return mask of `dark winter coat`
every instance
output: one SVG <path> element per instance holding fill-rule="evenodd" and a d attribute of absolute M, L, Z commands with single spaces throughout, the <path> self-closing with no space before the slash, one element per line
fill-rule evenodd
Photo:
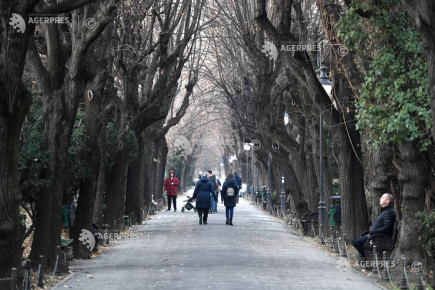
<path fill-rule="evenodd" d="M 169 171 L 169 175 L 165 181 L 164 184 L 164 189 L 167 193 L 167 196 L 177 196 L 178 191 L 177 190 L 178 184 L 179 186 L 179 181 L 177 177 L 174 176 L 171 181 L 170 174 L 172 171 L 173 170 Z"/>
<path fill-rule="evenodd" d="M 219 193 L 220 192 L 219 187 L 216 176 L 215 175 L 211 175 L 213 176 L 210 176 L 209 180 L 214 186 L 214 190 Z"/>
<path fill-rule="evenodd" d="M 237 202 L 236 201 L 236 197 L 238 196 L 239 188 L 234 179 L 226 179 L 223 185 L 223 187 L 221 193 L 224 200 L 224 205 L 227 207 L 235 207 Z M 227 192 L 229 187 L 234 189 L 234 195 L 232 196 L 228 196 Z"/>
<path fill-rule="evenodd" d="M 390 236 L 394 235 L 393 234 L 394 226 L 396 219 L 396 214 L 392 205 L 388 205 L 388 206 L 382 208 L 381 211 L 380 215 L 379 215 L 370 229 L 369 232 L 370 235 L 379 234 L 384 234 Z"/>
<path fill-rule="evenodd" d="M 234 179 L 238 187 L 241 188 L 242 184 L 242 181 L 239 175 L 235 173 L 234 175 Z"/>
<path fill-rule="evenodd" d="M 191 200 L 196 199 L 196 208 L 210 209 L 211 207 L 211 200 L 210 193 L 212 193 L 213 197 L 217 203 L 217 197 L 215 192 L 214 187 L 210 181 L 207 177 L 203 177 L 202 179 L 198 181 L 194 190 L 193 196 L 192 196 Z"/>

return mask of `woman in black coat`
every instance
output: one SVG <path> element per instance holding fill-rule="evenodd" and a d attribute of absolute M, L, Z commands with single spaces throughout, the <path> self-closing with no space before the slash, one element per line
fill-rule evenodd
<path fill-rule="evenodd" d="M 234 208 L 236 205 L 236 197 L 238 196 L 239 188 L 236 183 L 232 174 L 228 174 L 227 178 L 224 183 L 223 186 L 221 193 L 224 200 L 224 204 L 226 208 L 226 224 L 231 226 L 233 225 L 232 220 L 233 220 Z"/>
<path fill-rule="evenodd" d="M 214 187 L 208 178 L 204 176 L 197 182 L 192 198 L 188 201 L 196 200 L 196 207 L 198 212 L 199 218 L 199 224 L 201 225 L 202 223 L 207 224 L 208 211 L 211 207 L 210 193 L 212 193 L 214 199 L 217 203 L 217 197 L 215 192 Z"/>

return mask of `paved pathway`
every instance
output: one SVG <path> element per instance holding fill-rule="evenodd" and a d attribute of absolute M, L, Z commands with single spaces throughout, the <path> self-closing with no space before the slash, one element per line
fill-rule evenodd
<path fill-rule="evenodd" d="M 70 288 L 77 289 L 353 289 L 379 289 L 380 287 L 364 277 L 350 266 L 346 260 L 339 258 L 320 249 L 315 245 L 304 240 L 281 223 L 242 199 L 235 209 L 234 227 L 225 225 L 225 212 L 223 204 L 218 204 L 218 213 L 209 215 L 208 225 L 199 225 L 197 212 L 180 212 L 183 197 L 178 199 L 179 212 L 160 212 L 151 220 L 140 226 L 135 226 L 137 238 L 120 240 L 115 247 L 94 260 L 74 261 L 71 265 L 77 272 L 54 289 L 62 289 Z"/>

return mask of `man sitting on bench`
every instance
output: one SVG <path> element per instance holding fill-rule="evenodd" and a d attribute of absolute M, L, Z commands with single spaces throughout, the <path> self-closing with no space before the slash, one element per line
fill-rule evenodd
<path fill-rule="evenodd" d="M 357 249 L 360 254 L 362 259 L 365 259 L 364 249 L 364 245 L 371 235 L 378 234 L 384 234 L 392 237 L 394 229 L 394 225 L 396 221 L 396 214 L 394 210 L 393 203 L 393 196 L 388 193 L 384 193 L 380 199 L 381 211 L 379 215 L 370 229 L 368 233 L 356 239 L 352 242 L 353 246 Z"/>

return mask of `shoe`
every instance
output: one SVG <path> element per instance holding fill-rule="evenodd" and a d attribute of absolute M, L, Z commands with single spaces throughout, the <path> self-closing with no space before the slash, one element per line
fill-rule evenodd
<path fill-rule="evenodd" d="M 232 226 L 233 226 L 232 219 L 229 220 L 229 225 Z"/>
<path fill-rule="evenodd" d="M 167 209 L 166 212 L 169 212 L 170 210 L 171 209 Z"/>
<path fill-rule="evenodd" d="M 230 224 L 229 223 L 229 219 L 227 217 L 226 221 L 226 225 Z"/>
<path fill-rule="evenodd" d="M 203 223 L 204 225 L 207 224 L 208 224 L 205 220 Z"/>
<path fill-rule="evenodd" d="M 177 212 L 177 209 L 174 209 L 174 212 Z"/>

